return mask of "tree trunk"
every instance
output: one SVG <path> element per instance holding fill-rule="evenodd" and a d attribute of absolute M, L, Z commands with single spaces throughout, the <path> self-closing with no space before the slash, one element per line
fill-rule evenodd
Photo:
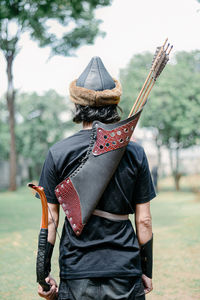
<path fill-rule="evenodd" d="M 181 174 L 180 173 L 176 173 L 174 176 L 176 190 L 177 191 L 181 190 L 180 189 L 180 182 Z"/>
<path fill-rule="evenodd" d="M 161 164 L 161 146 L 159 145 L 157 145 L 157 150 L 158 164 L 158 168 L 160 168 Z"/>
<path fill-rule="evenodd" d="M 31 174 L 33 174 L 32 170 L 32 166 L 29 165 L 28 168 L 28 180 L 31 181 L 33 180 L 33 175 Z"/>
<path fill-rule="evenodd" d="M 156 136 L 155 139 L 155 141 L 157 149 L 157 165 L 154 167 L 157 167 L 156 185 L 156 192 L 158 192 L 158 179 L 161 173 L 161 165 L 162 167 L 161 160 L 161 143 L 158 136 Z"/>
<path fill-rule="evenodd" d="M 173 164 L 174 166 L 173 161 L 173 152 L 170 146 L 168 146 L 169 152 L 170 164 L 172 176 L 174 173 L 174 169 Z"/>
<path fill-rule="evenodd" d="M 11 54 L 10 55 L 6 57 L 7 63 L 7 78 L 8 82 L 7 93 L 6 99 L 7 97 L 7 106 L 9 114 L 9 118 L 10 136 L 10 177 L 9 190 L 13 191 L 16 190 L 16 180 L 17 164 L 15 138 L 15 106 L 14 108 L 15 93 L 13 85 L 13 81 L 12 68 L 14 56 L 15 55 Z"/>
<path fill-rule="evenodd" d="M 176 149 L 176 165 L 174 174 L 175 184 L 176 190 L 179 191 L 180 189 L 180 182 L 181 174 L 179 170 L 179 144 Z"/>
<path fill-rule="evenodd" d="M 171 147 L 169 145 L 169 151 L 170 163 L 172 174 L 174 179 L 175 187 L 176 191 L 179 191 L 180 189 L 180 183 L 181 173 L 179 171 L 179 150 L 180 150 L 179 146 L 177 146 L 176 151 L 176 155 L 175 164 L 174 162 L 173 155 L 173 151 Z"/>

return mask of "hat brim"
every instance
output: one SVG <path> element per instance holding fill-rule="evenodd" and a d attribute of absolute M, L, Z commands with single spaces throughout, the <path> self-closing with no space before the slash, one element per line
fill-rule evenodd
<path fill-rule="evenodd" d="M 79 104 L 83 106 L 96 106 L 96 107 L 100 106 L 104 106 L 108 105 L 117 104 L 119 103 L 122 92 L 122 88 L 120 82 L 117 80 L 113 78 L 114 81 L 116 86 L 112 89 L 107 89 L 102 91 L 98 91 L 92 90 L 82 87 L 76 86 L 76 82 L 77 80 L 72 81 L 69 87 L 70 97 L 71 101 L 76 104 Z"/>

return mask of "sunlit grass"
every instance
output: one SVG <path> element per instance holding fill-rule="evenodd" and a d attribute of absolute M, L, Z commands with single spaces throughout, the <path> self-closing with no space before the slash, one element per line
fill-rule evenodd
<path fill-rule="evenodd" d="M 35 272 L 35 264 L 37 249 L 38 234 L 40 229 L 41 207 L 40 200 L 34 197 L 31 191 L 27 188 L 20 188 L 16 193 L 8 192 L 0 193 L 0 247 L 1 251 L 0 260 L 0 278 L 1 282 L 0 289 L 0 299 L 19 300 L 31 300 L 40 299 L 36 292 L 37 288 Z M 58 244 L 57 242 L 53 257 L 53 274 L 58 282 Z"/>
<path fill-rule="evenodd" d="M 200 290 L 199 286 L 200 278 L 200 271 L 199 267 L 200 263 L 200 259 L 199 255 L 200 251 L 200 236 L 199 232 L 200 226 L 200 202 L 195 201 L 195 195 L 192 193 L 181 192 L 177 193 L 169 192 L 162 192 L 157 198 L 152 201 L 152 209 L 154 240 L 154 255 L 155 259 L 154 270 L 154 292 L 147 298 L 153 300 L 161 299 L 180 300 L 196 300 L 200 299 Z"/>
<path fill-rule="evenodd" d="M 180 181 L 180 189 L 186 191 L 200 192 L 200 174 L 192 174 L 194 175 L 181 176 Z M 162 190 L 174 190 L 175 188 L 174 180 L 172 176 L 171 176 L 159 180 L 159 188 Z"/>
<path fill-rule="evenodd" d="M 147 296 L 147 300 L 196 300 L 200 299 L 200 235 L 200 201 L 197 201 L 196 194 L 189 191 L 183 192 L 175 192 L 169 189 L 165 189 L 166 191 L 161 192 L 156 199 L 152 200 L 152 209 L 154 240 L 154 255 L 155 259 L 154 268 L 154 291 Z M 16 193 L 6 192 L 0 193 L 0 278 L 1 282 L 0 289 L 0 299 L 5 300 L 29 300 L 42 299 L 37 294 L 37 285 L 35 281 L 35 261 L 37 249 L 37 241 L 40 225 L 41 207 L 40 200 L 34 197 L 29 188 L 21 188 Z M 52 267 L 54 277 L 59 281 L 58 274 L 58 240 L 54 251 Z M 167 184 L 165 180 L 165 187 L 170 187 L 169 180 Z M 63 224 L 63 213 L 60 223 Z M 63 228 L 61 224 L 59 231 Z"/>

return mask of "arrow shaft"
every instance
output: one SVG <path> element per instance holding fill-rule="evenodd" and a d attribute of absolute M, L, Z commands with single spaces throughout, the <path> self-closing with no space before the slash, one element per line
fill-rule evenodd
<path fill-rule="evenodd" d="M 160 58 L 163 57 L 163 51 L 168 39 L 166 39 L 164 43 L 160 49 L 154 61 L 150 71 L 143 85 L 141 90 L 140 91 L 138 96 L 130 112 L 128 117 L 130 117 L 137 111 L 140 106 L 140 103 L 146 103 L 142 100 L 147 98 L 145 96 L 147 92 L 149 96 L 148 90 L 153 76 L 153 75 L 155 72 L 155 70 L 159 69 L 160 65 L 162 63 L 163 59 Z M 160 64 L 160 59 L 161 61 L 161 63 Z M 165 56 L 165 51 L 164 54 Z"/>
<path fill-rule="evenodd" d="M 143 100 L 145 96 L 148 91 L 150 86 L 153 79 L 153 77 L 150 78 L 152 79 L 150 79 L 146 88 L 143 94 L 138 103 L 138 104 L 135 109 L 134 113 L 135 113 L 140 109 L 141 105 L 142 102 L 143 104 Z"/>

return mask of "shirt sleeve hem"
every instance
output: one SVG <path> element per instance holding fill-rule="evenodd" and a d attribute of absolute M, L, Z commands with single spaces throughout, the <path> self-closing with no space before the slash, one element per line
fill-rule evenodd
<path fill-rule="evenodd" d="M 50 196 L 47 196 L 46 194 L 47 201 L 48 203 L 55 204 L 59 204 L 58 200 Z M 40 198 L 38 193 L 36 193 L 35 197 Z"/>

